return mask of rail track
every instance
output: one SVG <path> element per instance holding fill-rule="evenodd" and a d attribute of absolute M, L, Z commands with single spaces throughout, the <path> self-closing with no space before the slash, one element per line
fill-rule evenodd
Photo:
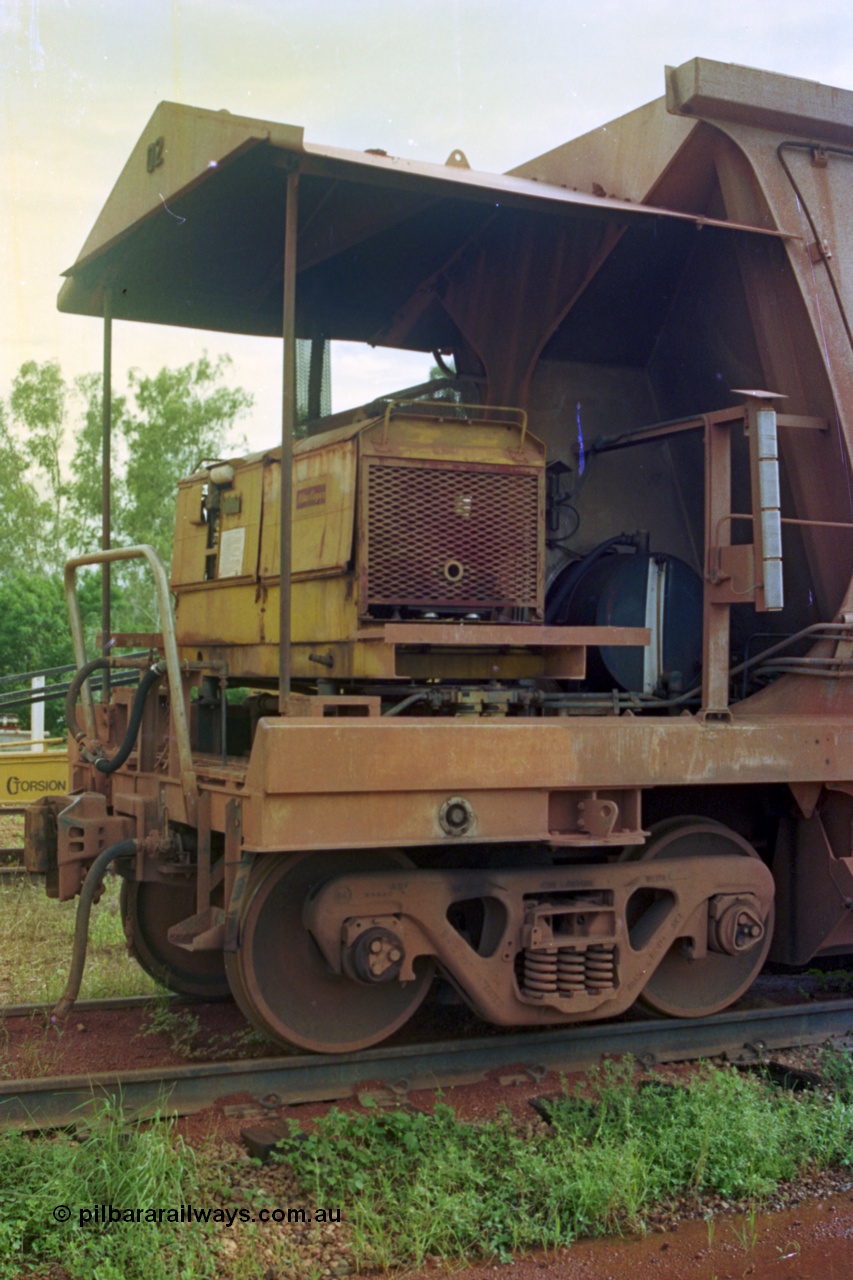
<path fill-rule="evenodd" d="M 772 1050 L 818 1043 L 830 1037 L 853 1036 L 853 999 L 795 1005 L 741 1009 L 690 1021 L 634 1019 L 562 1029 L 391 1045 L 348 1055 L 294 1055 L 257 1060 L 199 1063 L 169 1067 L 63 1077 L 0 1081 L 0 1130 L 61 1128 L 79 1122 L 94 1099 L 120 1099 L 127 1112 L 142 1117 L 155 1113 L 190 1114 L 233 1094 L 249 1094 L 260 1108 L 272 1114 L 287 1104 L 354 1097 L 368 1082 L 396 1094 L 477 1082 L 496 1069 L 512 1067 L 536 1080 L 550 1071 L 571 1072 L 589 1068 L 606 1056 L 632 1055 L 645 1064 L 723 1056 L 735 1062 L 759 1061 Z M 79 1008 L 134 1007 L 150 999 L 142 997 L 111 1001 L 81 1002 Z M 47 1011 L 44 1006 L 20 1006 L 4 1010 L 6 1016 Z"/>
<path fill-rule="evenodd" d="M 77 1000 L 74 1005 L 75 1013 L 79 1014 L 100 1011 L 143 1009 L 154 1004 L 163 1003 L 189 1005 L 202 1002 L 189 997 L 173 995 L 165 991 L 161 994 L 126 996 Z M 0 1005 L 0 1022 L 5 1019 L 49 1017 L 56 1003 L 22 1003 L 9 1005 Z"/>

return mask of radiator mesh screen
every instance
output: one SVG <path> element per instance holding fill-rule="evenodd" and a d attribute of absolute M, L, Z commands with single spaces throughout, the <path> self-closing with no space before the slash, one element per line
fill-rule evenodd
<path fill-rule="evenodd" d="M 534 473 L 463 470 L 432 463 L 429 467 L 370 463 L 367 468 L 367 604 L 470 607 L 512 607 L 538 609 L 539 566 L 538 561 L 539 476 Z"/>

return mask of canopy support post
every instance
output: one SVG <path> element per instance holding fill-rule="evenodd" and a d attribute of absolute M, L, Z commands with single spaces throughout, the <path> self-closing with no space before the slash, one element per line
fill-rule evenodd
<path fill-rule="evenodd" d="M 280 520 L 279 696 L 279 714 L 286 715 L 289 710 L 291 677 L 291 591 L 292 492 L 293 435 L 297 412 L 295 316 L 298 169 L 294 166 L 287 175 L 283 269 L 283 312 L 282 317 L 283 357 L 281 447 Z"/>
<path fill-rule="evenodd" d="M 111 292 L 108 286 L 104 292 L 103 323 L 102 427 L 102 551 L 108 551 L 111 546 L 111 393 L 112 371 L 112 319 Z M 102 566 L 101 603 L 102 654 L 107 657 L 110 649 L 111 617 L 111 567 L 109 561 L 105 561 Z M 103 676 L 103 702 L 109 701 L 109 671 L 105 669 Z"/>

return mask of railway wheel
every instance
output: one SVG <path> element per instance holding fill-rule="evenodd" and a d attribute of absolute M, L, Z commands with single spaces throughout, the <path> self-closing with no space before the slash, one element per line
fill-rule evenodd
<path fill-rule="evenodd" d="M 410 864 L 399 852 L 376 850 L 357 853 L 338 851 L 264 858 L 255 868 L 248 886 L 241 919 L 241 943 L 238 951 L 225 954 L 226 969 L 234 998 L 248 1019 L 260 1031 L 273 1040 L 315 1052 L 340 1053 L 362 1049 L 385 1039 L 407 1021 L 426 997 L 435 971 L 431 961 L 416 962 L 415 981 L 366 984 L 333 972 L 303 923 L 302 912 L 306 896 L 332 877 L 355 870 L 379 871 Z"/>
<path fill-rule="evenodd" d="M 155 980 L 171 990 L 184 995 L 214 1000 L 226 998 L 231 994 L 221 952 L 191 952 L 170 944 L 167 934 L 170 927 L 194 914 L 196 907 L 195 886 L 151 882 L 122 881 L 120 909 L 131 953 L 143 969 Z"/>
<path fill-rule="evenodd" d="M 772 906 L 764 922 L 763 935 L 752 945 L 734 955 L 709 950 L 702 959 L 691 959 L 678 938 L 650 977 L 638 1001 L 652 1011 L 669 1016 L 690 1018 L 711 1015 L 729 1006 L 745 992 L 760 972 L 771 945 L 775 912 Z M 758 857 L 756 851 L 738 834 L 718 822 L 698 817 L 680 817 L 664 821 L 653 826 L 645 845 L 625 851 L 626 860 L 646 860 L 681 857 L 704 858 L 724 855 Z"/>

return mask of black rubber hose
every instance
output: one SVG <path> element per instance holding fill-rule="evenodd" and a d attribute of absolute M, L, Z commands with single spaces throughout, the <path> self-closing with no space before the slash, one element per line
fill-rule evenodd
<path fill-rule="evenodd" d="M 635 536 L 623 533 L 613 537 L 598 545 L 581 560 L 573 563 L 562 571 L 567 576 L 567 581 L 558 585 L 559 577 L 552 586 L 554 594 L 551 600 L 546 602 L 546 622 L 550 625 L 559 625 L 566 613 L 574 596 L 576 589 L 587 570 L 599 559 L 614 547 L 631 545 L 636 546 Z"/>
<path fill-rule="evenodd" d="M 103 850 L 94 860 L 85 878 L 77 908 L 71 967 L 65 991 L 53 1011 L 53 1015 L 58 1018 L 66 1015 L 73 1006 L 79 994 L 86 958 L 90 912 L 95 895 L 107 866 L 117 858 L 137 854 L 138 840 L 126 839 Z"/>
<path fill-rule="evenodd" d="M 116 770 L 126 761 L 132 750 L 138 734 L 146 699 L 153 686 L 158 683 L 165 671 L 165 664 L 157 663 L 146 672 L 139 684 L 134 700 L 127 730 L 123 741 L 116 755 L 110 759 L 103 757 L 94 760 L 95 768 L 105 774 L 110 774 Z"/>
<path fill-rule="evenodd" d="M 76 716 L 77 701 L 84 683 L 96 670 L 109 668 L 110 664 L 108 659 L 101 657 L 86 664 L 77 671 L 69 686 L 65 702 L 65 717 L 68 731 L 77 742 L 84 735 L 78 724 Z"/>

